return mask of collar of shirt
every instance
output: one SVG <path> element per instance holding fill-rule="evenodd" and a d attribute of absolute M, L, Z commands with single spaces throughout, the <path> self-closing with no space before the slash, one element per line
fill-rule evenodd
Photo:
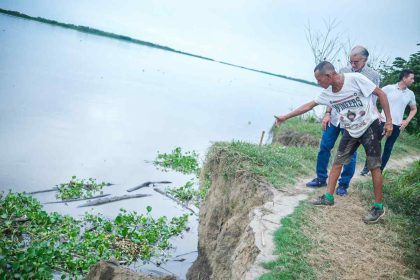
<path fill-rule="evenodd" d="M 361 73 L 362 71 L 365 67 L 366 66 L 363 67 L 358 70 L 357 71 L 352 68 L 351 69 L 352 72 Z"/>
<path fill-rule="evenodd" d="M 397 82 L 396 85 L 396 89 L 403 92 L 406 91 L 407 87 L 405 89 L 401 89 L 399 86 L 399 82 Z"/>

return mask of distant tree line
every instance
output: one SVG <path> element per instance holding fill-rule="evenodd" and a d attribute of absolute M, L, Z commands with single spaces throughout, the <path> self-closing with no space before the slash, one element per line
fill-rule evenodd
<path fill-rule="evenodd" d="M 75 30 L 89 34 L 111 38 L 120 40 L 136 44 L 172 52 L 193 57 L 222 64 L 231 66 L 247 70 L 278 77 L 312 85 L 317 86 L 317 83 L 310 81 L 298 78 L 291 77 L 284 75 L 242 66 L 235 64 L 230 63 L 217 60 L 207 57 L 195 54 L 174 49 L 170 47 L 165 46 L 137 39 L 127 36 L 104 31 L 86 26 L 77 25 L 66 23 L 59 22 L 52 20 L 40 17 L 34 17 L 15 11 L 11 11 L 0 8 L 0 14 L 5 14 L 31 20 L 65 28 Z"/>

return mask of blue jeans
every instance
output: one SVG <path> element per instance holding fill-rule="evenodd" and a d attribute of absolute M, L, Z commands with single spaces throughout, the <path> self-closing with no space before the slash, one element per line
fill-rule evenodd
<path fill-rule="evenodd" d="M 317 176 L 322 182 L 326 181 L 328 177 L 328 173 L 327 169 L 332 150 L 337 139 L 342 129 L 333 125 L 329 125 L 323 133 L 321 140 L 320 147 L 317 158 L 316 170 Z M 357 152 L 355 152 L 352 157 L 350 163 L 344 166 L 339 181 L 339 186 L 348 187 L 353 176 L 355 172 L 356 162 L 357 156 Z"/>
<path fill-rule="evenodd" d="M 394 125 L 393 126 L 393 130 L 391 135 L 386 139 L 384 149 L 382 155 L 382 159 L 381 170 L 385 170 L 384 169 L 389 159 L 394 145 L 396 141 L 400 134 L 400 126 Z"/>

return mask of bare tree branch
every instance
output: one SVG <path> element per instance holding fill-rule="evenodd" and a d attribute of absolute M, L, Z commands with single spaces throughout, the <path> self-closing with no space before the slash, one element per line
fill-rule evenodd
<path fill-rule="evenodd" d="M 334 64 L 341 50 L 342 46 L 340 40 L 341 34 L 335 32 L 336 28 L 338 27 L 339 23 L 336 19 L 329 19 L 324 21 L 325 31 L 323 32 L 314 31 L 311 27 L 309 21 L 305 27 L 305 33 L 306 39 L 311 49 L 314 59 L 315 65 L 324 60 L 327 60 Z"/>

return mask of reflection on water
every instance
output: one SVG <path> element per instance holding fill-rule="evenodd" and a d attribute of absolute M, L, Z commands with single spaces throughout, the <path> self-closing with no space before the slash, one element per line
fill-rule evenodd
<path fill-rule="evenodd" d="M 82 178 L 91 178 L 116 184 L 105 189 L 105 193 L 126 194 L 125 190 L 147 181 L 170 180 L 176 187 L 184 184 L 190 177 L 172 172 L 164 173 L 155 169 L 151 164 L 146 162 L 154 159 L 158 151 L 168 152 L 178 145 L 185 150 L 196 150 L 203 157 L 212 141 L 229 141 L 233 139 L 258 143 L 261 130 L 268 130 L 273 122 L 273 114 L 285 113 L 294 107 L 315 97 L 320 90 L 313 86 L 154 49 L 6 16 L 0 14 L 0 190 L 31 191 L 48 188 L 60 183 L 69 181 L 72 175 Z M 110 217 L 115 216 L 119 208 L 144 212 L 147 205 L 153 206 L 153 215 L 166 215 L 170 217 L 184 213 L 183 209 L 150 189 L 141 189 L 135 193 L 151 193 L 151 197 L 117 202 L 95 207 L 93 211 L 100 212 Z M 184 238 L 176 241 L 177 248 L 173 255 L 185 253 L 196 250 L 197 238 L 197 221 L 192 217 L 190 222 L 191 230 Z M 85 208 L 76 208 L 80 201 L 66 205 L 54 204 L 46 205 L 47 211 L 58 211 L 76 216 L 84 214 Z M 190 254 L 185 262 L 170 262 L 164 267 L 182 277 L 196 255 Z M 54 192 L 35 195 L 43 202 L 54 200 Z"/>

